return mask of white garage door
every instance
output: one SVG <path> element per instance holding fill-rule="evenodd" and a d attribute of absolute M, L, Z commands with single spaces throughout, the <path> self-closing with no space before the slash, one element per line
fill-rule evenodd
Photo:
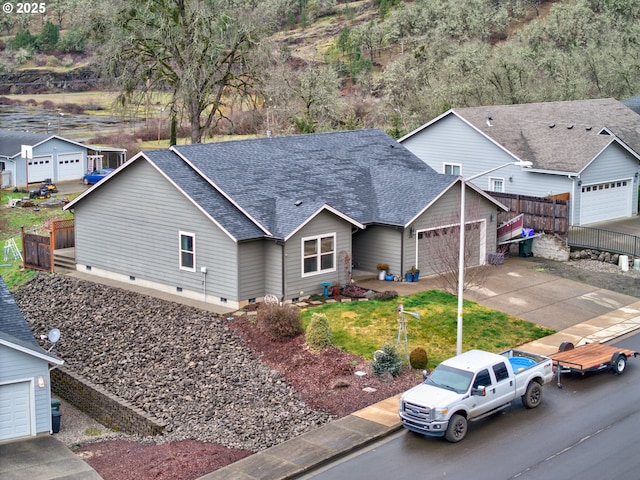
<path fill-rule="evenodd" d="M 632 188 L 632 184 L 631 180 L 622 180 L 589 185 L 583 185 L 581 188 L 580 221 L 581 225 L 631 216 Z"/>
<path fill-rule="evenodd" d="M 459 247 L 459 225 L 455 225 L 425 230 L 418 233 L 418 267 L 422 275 L 430 275 L 447 271 L 457 271 L 458 267 Z M 466 266 L 476 266 L 485 263 L 486 251 L 486 234 L 484 222 L 466 223 L 465 238 L 465 250 Z"/>
<path fill-rule="evenodd" d="M 20 437 L 31 435 L 31 421 L 30 394 L 31 382 L 22 382 L 13 384 L 5 385 L 0 386 L 0 441 Z"/>
<path fill-rule="evenodd" d="M 57 179 L 61 181 L 68 180 L 77 180 L 81 179 L 83 175 L 82 154 L 80 151 L 75 153 L 59 154 L 57 158 L 57 166 L 58 170 L 57 175 Z"/>
<path fill-rule="evenodd" d="M 35 157 L 28 161 L 28 179 L 29 183 L 43 182 L 46 179 L 53 179 L 52 156 L 42 156 L 40 157 Z"/>

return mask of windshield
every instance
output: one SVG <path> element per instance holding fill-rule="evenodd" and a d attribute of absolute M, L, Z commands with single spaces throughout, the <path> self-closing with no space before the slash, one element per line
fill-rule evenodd
<path fill-rule="evenodd" d="M 468 390 L 473 377 L 473 373 L 446 366 L 439 365 L 424 382 L 427 384 L 432 385 L 454 391 L 457 393 L 463 393 Z"/>

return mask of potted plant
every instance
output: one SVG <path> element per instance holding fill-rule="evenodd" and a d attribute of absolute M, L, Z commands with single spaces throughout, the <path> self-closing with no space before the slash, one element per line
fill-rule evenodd
<path fill-rule="evenodd" d="M 395 277 L 391 272 L 387 271 L 384 277 L 384 280 L 387 281 L 395 281 Z"/>
<path fill-rule="evenodd" d="M 410 282 L 417 282 L 418 280 L 419 274 L 419 270 L 414 266 L 412 266 L 405 274 L 405 281 Z"/>
<path fill-rule="evenodd" d="M 384 263 L 380 263 L 376 265 L 376 267 L 379 273 L 378 275 L 378 279 L 381 280 L 385 280 L 385 275 L 389 268 L 388 264 Z"/>

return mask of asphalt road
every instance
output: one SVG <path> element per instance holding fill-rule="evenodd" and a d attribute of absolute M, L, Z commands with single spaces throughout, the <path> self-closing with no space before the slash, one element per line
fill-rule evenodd
<path fill-rule="evenodd" d="M 404 430 L 381 442 L 303 478 L 319 480 L 346 478 L 352 480 L 393 479 L 397 480 L 460 479 L 488 480 L 515 479 L 560 479 L 600 480 L 605 478 L 637 479 L 640 468 L 637 441 L 637 433 L 640 426 L 640 358 L 630 359 L 623 375 L 616 376 L 609 372 L 601 372 L 584 376 L 563 376 L 564 388 L 560 389 L 553 383 L 545 386 L 542 406 L 528 411 L 518 401 L 508 409 L 491 417 L 471 424 L 467 437 L 460 443 L 452 444 L 440 438 L 423 437 Z M 617 343 L 622 347 L 640 351 L 640 335 L 636 335 Z"/>

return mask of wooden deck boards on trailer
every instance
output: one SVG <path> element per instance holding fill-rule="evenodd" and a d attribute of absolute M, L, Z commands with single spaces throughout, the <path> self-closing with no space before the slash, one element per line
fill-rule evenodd
<path fill-rule="evenodd" d="M 573 349 L 560 352 L 550 355 L 555 364 L 562 367 L 570 368 L 582 371 L 596 368 L 604 364 L 610 364 L 615 353 L 620 352 L 624 354 L 627 358 L 638 355 L 639 352 L 596 343 L 590 343 Z"/>

